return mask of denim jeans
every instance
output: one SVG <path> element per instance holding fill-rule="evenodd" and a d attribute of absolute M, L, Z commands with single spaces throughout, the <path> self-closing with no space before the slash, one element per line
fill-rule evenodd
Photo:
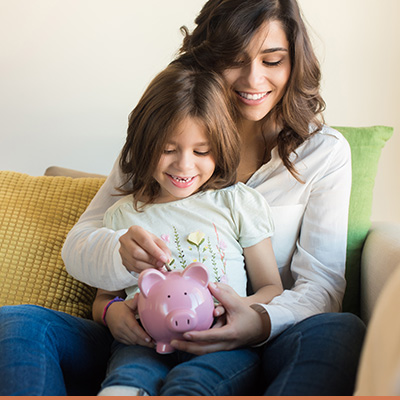
<path fill-rule="evenodd" d="M 107 328 L 93 321 L 71 316 L 67 314 L 32 305 L 0 307 L 0 396 L 6 396 L 15 395 L 19 396 L 46 395 L 58 396 L 67 395 L 94 395 L 98 392 L 101 382 L 104 378 L 106 367 L 110 353 L 110 347 L 113 339 Z"/>
<path fill-rule="evenodd" d="M 263 373 L 263 393 L 268 396 L 333 396 L 346 395 L 350 396 L 353 394 L 360 354 L 365 333 L 365 327 L 363 323 L 357 316 L 347 313 L 323 313 L 309 318 L 288 329 L 264 346 L 262 357 Z"/>
<path fill-rule="evenodd" d="M 259 379 L 260 361 L 258 350 L 248 348 L 217 352 L 199 356 L 179 351 L 169 354 L 158 354 L 155 349 L 139 346 L 127 346 L 115 341 L 112 347 L 112 354 L 107 373 L 107 377 L 103 383 L 102 388 L 113 386 L 129 386 L 142 389 L 151 396 L 225 396 L 248 395 L 253 393 Z"/>
<path fill-rule="evenodd" d="M 112 338 L 106 328 L 92 321 L 74 317 L 65 314 L 35 306 L 0 306 L 0 395 L 95 395 L 98 391 L 106 369 Z M 288 329 L 260 348 L 262 360 L 261 378 L 258 383 L 258 394 L 273 395 L 352 395 L 360 353 L 366 327 L 356 316 L 349 314 L 328 313 L 317 315 L 307 319 Z M 183 362 L 174 373 L 185 376 L 186 370 Z M 207 364 L 214 365 L 211 360 Z"/>

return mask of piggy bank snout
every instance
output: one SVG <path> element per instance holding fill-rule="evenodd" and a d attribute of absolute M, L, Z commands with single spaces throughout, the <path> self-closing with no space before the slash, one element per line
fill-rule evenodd
<path fill-rule="evenodd" d="M 167 320 L 169 327 L 172 331 L 179 332 L 186 332 L 195 329 L 198 321 L 197 316 L 195 312 L 191 310 L 182 310 L 174 310 L 170 312 L 167 316 Z"/>

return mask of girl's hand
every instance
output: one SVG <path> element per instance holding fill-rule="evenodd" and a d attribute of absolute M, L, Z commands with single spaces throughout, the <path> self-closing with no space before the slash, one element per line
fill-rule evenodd
<path fill-rule="evenodd" d="M 106 318 L 107 326 L 109 327 L 110 331 L 115 339 L 120 342 L 127 345 L 134 345 L 136 344 L 148 347 L 154 347 L 154 343 L 149 335 L 142 328 L 135 317 L 137 310 L 138 294 L 132 299 L 114 303 L 110 305 L 107 311 Z"/>
<path fill-rule="evenodd" d="M 120 237 L 120 253 L 123 265 L 127 268 L 128 271 L 133 271 L 137 273 L 149 268 L 162 268 L 169 260 L 171 256 L 170 251 L 164 241 L 153 234 L 138 226 L 131 226 L 125 234 Z"/>
<path fill-rule="evenodd" d="M 244 346 L 257 344 L 267 339 L 270 333 L 270 320 L 267 313 L 261 314 L 249 307 L 243 300 L 230 286 L 220 283 L 216 284 L 210 283 L 209 288 L 213 296 L 221 303 L 225 310 L 226 323 L 222 326 L 217 323 L 212 329 L 204 331 L 191 331 L 184 334 L 185 340 L 172 340 L 171 345 L 176 349 L 199 355 L 217 351 L 229 350 Z"/>

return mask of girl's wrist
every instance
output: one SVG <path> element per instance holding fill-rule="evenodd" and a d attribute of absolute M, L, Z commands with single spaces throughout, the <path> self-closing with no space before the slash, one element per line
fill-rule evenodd
<path fill-rule="evenodd" d="M 106 317 L 107 312 L 112 303 L 124 301 L 124 299 L 118 296 L 116 296 L 116 297 L 108 302 L 104 308 L 102 316 L 102 320 L 104 325 L 107 326 Z"/>

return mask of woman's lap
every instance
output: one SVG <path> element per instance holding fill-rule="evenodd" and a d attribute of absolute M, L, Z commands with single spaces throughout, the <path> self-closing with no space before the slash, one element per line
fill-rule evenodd
<path fill-rule="evenodd" d="M 112 337 L 106 328 L 94 322 L 40 307 L 39 306 L 5 306 L 0 308 L 0 395 L 92 395 L 96 394 L 105 373 Z M 358 363 L 366 326 L 353 314 L 328 313 L 314 316 L 303 321 L 285 331 L 262 348 L 262 361 L 263 369 L 260 383 L 264 387 L 266 395 L 352 395 Z"/>
<path fill-rule="evenodd" d="M 76 317 L 60 312 L 32 305 L 21 305 L 0 307 L 0 395 L 53 395 L 96 394 L 104 374 L 109 355 L 109 349 L 112 339 L 108 329 L 92 321 Z"/>
<path fill-rule="evenodd" d="M 343 313 L 323 313 L 309 318 L 288 329 L 264 346 L 262 362 L 264 382 L 267 383 L 265 395 L 285 396 L 302 395 L 353 395 L 356 374 L 362 345 L 365 333 L 365 327 L 362 321 L 353 314 Z"/>

